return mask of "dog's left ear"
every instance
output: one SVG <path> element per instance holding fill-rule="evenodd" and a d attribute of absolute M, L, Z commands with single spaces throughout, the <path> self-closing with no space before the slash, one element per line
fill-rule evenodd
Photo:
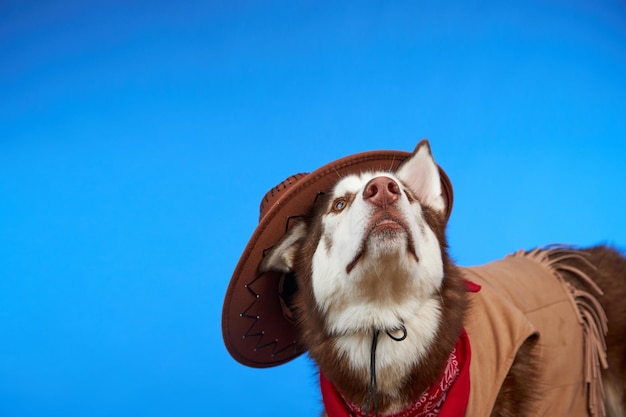
<path fill-rule="evenodd" d="M 442 195 L 442 189 L 439 169 L 432 156 L 430 146 L 428 141 L 424 139 L 418 143 L 412 155 L 400 166 L 396 172 L 396 176 L 406 184 L 419 200 L 423 204 L 427 205 L 440 213 L 444 213 L 446 208 L 446 203 Z"/>
<path fill-rule="evenodd" d="M 292 226 L 291 228 L 275 246 L 268 253 L 261 262 L 259 269 L 260 272 L 266 272 L 270 270 L 285 272 L 292 272 L 294 265 L 296 253 L 299 247 L 301 241 L 306 235 L 306 225 L 302 221 Z"/>

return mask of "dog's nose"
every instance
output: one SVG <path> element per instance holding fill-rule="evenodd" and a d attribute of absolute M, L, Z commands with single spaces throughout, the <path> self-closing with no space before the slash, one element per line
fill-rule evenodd
<path fill-rule="evenodd" d="M 365 187 L 363 194 L 363 198 L 367 201 L 376 206 L 382 207 L 395 202 L 399 199 L 401 193 L 399 185 L 392 179 L 388 177 L 380 176 L 369 181 Z"/>

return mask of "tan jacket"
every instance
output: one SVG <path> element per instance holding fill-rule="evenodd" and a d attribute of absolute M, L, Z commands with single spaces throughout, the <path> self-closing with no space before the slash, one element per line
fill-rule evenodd
<path fill-rule="evenodd" d="M 466 322 L 466 328 L 471 342 L 472 356 L 470 368 L 471 385 L 469 402 L 466 416 L 473 417 L 489 416 L 503 381 L 520 347 L 531 337 L 538 337 L 535 349 L 539 359 L 540 378 L 539 389 L 542 396 L 533 415 L 555 417 L 562 416 L 575 417 L 604 416 L 600 368 L 607 364 L 603 338 L 606 331 L 606 318 L 601 308 L 588 300 L 593 295 L 582 291 L 563 280 L 558 270 L 567 268 L 561 262 L 569 257 L 582 256 L 572 251 L 556 249 L 519 252 L 504 259 L 478 267 L 464 268 L 465 278 L 480 285 L 482 290 L 470 295 L 471 306 Z M 575 270 L 582 282 L 590 280 L 580 271 Z M 589 319 L 588 309 L 593 310 L 595 319 Z"/>

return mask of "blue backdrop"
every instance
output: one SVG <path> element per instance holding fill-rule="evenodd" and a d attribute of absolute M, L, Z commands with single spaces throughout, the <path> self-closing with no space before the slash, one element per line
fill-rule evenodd
<path fill-rule="evenodd" d="M 462 266 L 486 262 L 516 250 L 554 242 L 587 245 L 605 241 L 626 246 L 625 196 L 626 120 L 626 3 L 620 0 L 343 2 L 309 1 L 4 1 L 0 3 L 0 416 L 317 416 L 321 409 L 314 367 L 305 356 L 275 369 L 251 370 L 233 361 L 223 346 L 220 321 L 223 297 L 233 269 L 256 224 L 260 199 L 266 191 L 292 173 L 311 170 L 341 156 L 374 149 L 412 150 L 421 137 L 429 138 L 436 158 L 452 178 L 456 200 L 448 231 L 452 255 Z"/>

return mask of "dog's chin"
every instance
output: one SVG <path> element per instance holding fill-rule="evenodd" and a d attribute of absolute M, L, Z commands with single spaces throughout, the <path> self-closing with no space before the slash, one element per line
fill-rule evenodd
<path fill-rule="evenodd" d="M 418 261 L 416 252 L 414 242 L 409 233 L 409 228 L 401 221 L 389 218 L 384 218 L 373 225 L 366 237 L 366 250 L 370 259 L 374 260 L 390 256 L 401 257 L 408 256 L 413 258 Z"/>
<path fill-rule="evenodd" d="M 367 248 L 368 256 L 373 260 L 383 257 L 392 256 L 401 256 L 406 250 L 408 246 L 406 232 L 403 230 L 398 230 L 391 228 L 387 229 L 377 230 L 370 234 L 367 240 Z"/>
<path fill-rule="evenodd" d="M 389 243 L 392 245 L 400 240 L 406 241 L 406 230 L 401 224 L 394 220 L 386 219 L 374 225 L 371 229 L 368 236 L 368 240 L 373 243 Z"/>
<path fill-rule="evenodd" d="M 405 228 L 397 223 L 392 221 L 386 221 L 383 223 L 375 226 L 365 238 L 360 250 L 347 266 L 346 270 L 349 274 L 357 265 L 362 270 L 380 270 L 381 267 L 390 263 L 397 264 L 399 259 L 414 259 L 417 263 L 418 259 L 412 239 L 410 239 Z"/>

